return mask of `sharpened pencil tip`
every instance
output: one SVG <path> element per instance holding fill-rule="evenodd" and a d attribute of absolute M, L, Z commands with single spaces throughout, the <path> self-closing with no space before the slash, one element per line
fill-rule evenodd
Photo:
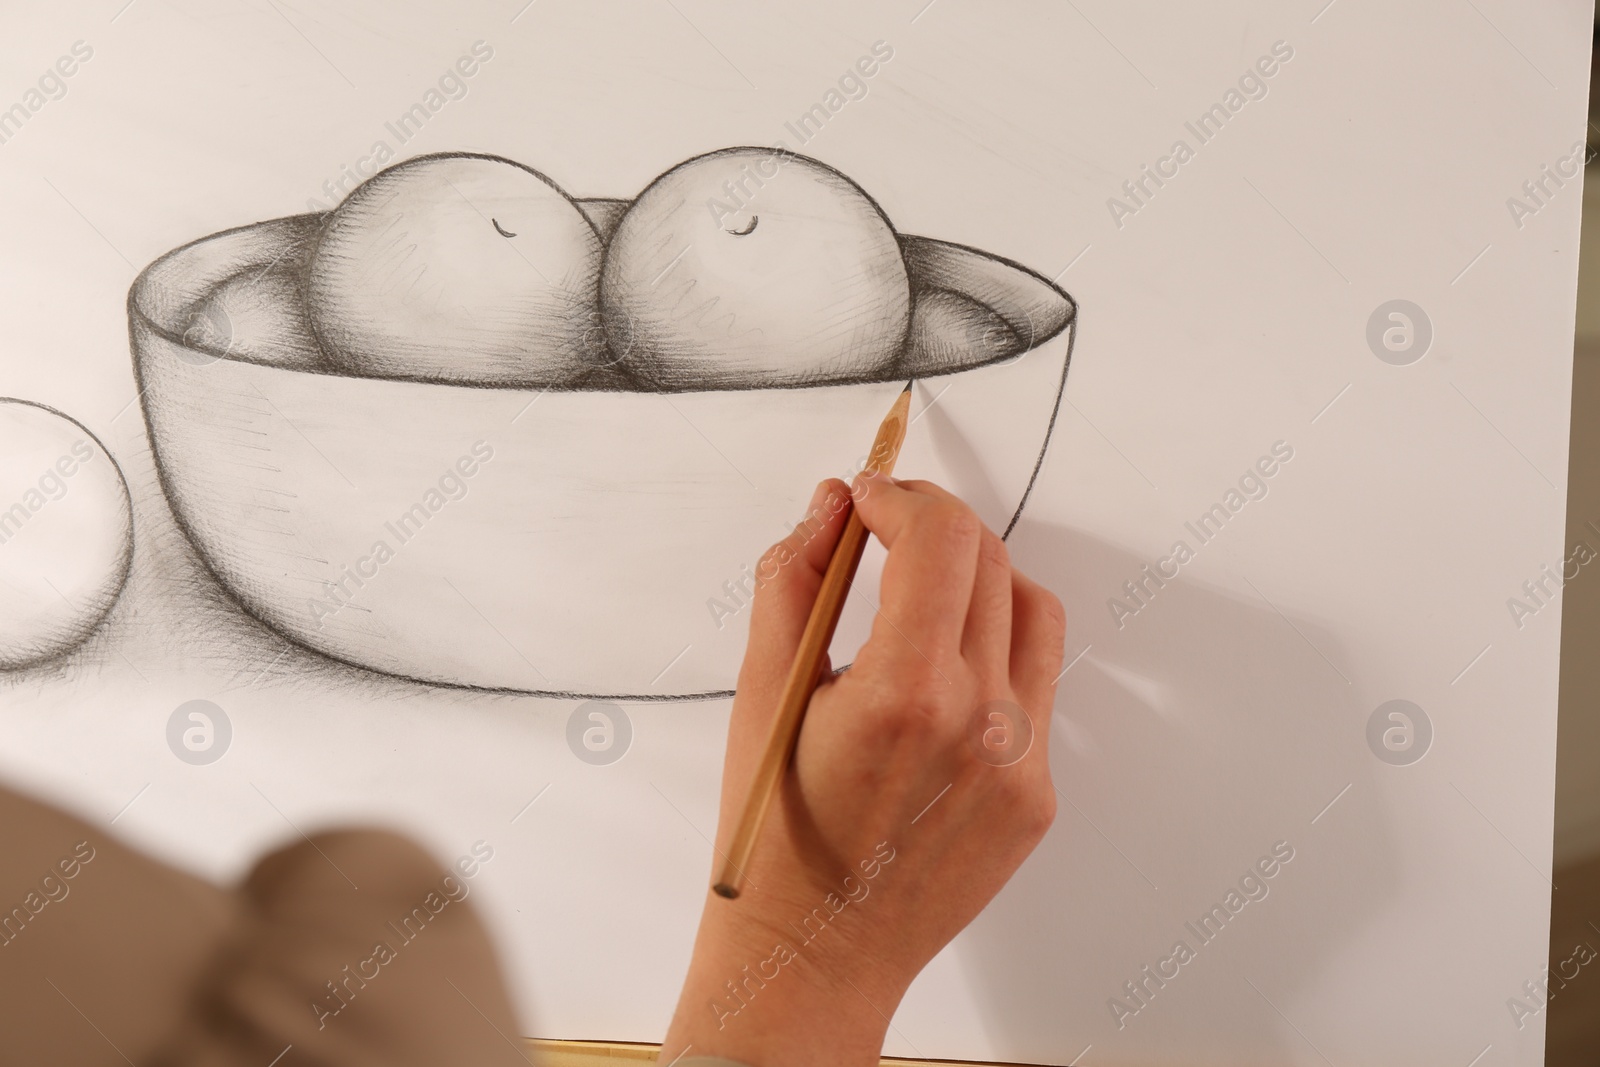
<path fill-rule="evenodd" d="M 908 393 L 912 391 L 914 380 L 908 380 L 908 381 L 903 391 L 904 393 Z"/>
<path fill-rule="evenodd" d="M 727 899 L 736 899 L 739 895 L 739 890 L 730 885 L 723 883 L 718 883 L 713 886 L 714 891 L 718 895 Z"/>

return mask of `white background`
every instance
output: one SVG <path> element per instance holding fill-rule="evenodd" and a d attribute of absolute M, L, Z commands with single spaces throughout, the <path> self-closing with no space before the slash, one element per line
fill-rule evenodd
<path fill-rule="evenodd" d="M 1051 759 L 1064 802 L 1052 833 L 1010 887 L 915 986 L 890 1032 L 891 1053 L 1089 1064 L 1172 1062 L 1539 1064 L 1543 1017 L 1519 1031 L 1505 1005 L 1545 964 L 1560 605 L 1515 626 L 1504 602 L 1561 556 L 1579 192 L 1574 181 L 1518 228 L 1504 202 L 1583 137 L 1591 5 L 1483 0 L 1206 4 L 738 3 L 696 0 L 595 3 L 214 3 L 112 2 L 9 11 L 0 53 L 2 108 L 81 38 L 95 55 L 1 151 L 0 392 L 65 409 L 107 441 L 139 498 L 141 553 L 169 540 L 134 398 L 122 301 L 138 268 L 179 243 L 231 226 L 302 211 L 457 59 L 482 38 L 495 56 L 401 153 L 491 151 L 535 165 L 576 195 L 629 196 L 677 160 L 728 144 L 772 143 L 880 38 L 895 56 L 804 150 L 847 173 L 878 198 L 899 229 L 985 248 L 1059 278 L 1083 309 L 1073 368 L 1048 460 L 1012 543 L 1016 562 L 1061 593 L 1072 620 Z M 501 940 L 531 1035 L 658 1040 L 670 1015 L 708 870 L 726 704 L 633 705 L 633 749 L 609 768 L 580 764 L 563 740 L 570 704 L 366 682 L 231 640 L 227 608 L 140 576 L 94 656 L 0 689 L 5 775 L 201 874 L 237 878 L 261 849 L 334 821 L 375 820 L 413 831 L 444 857 L 487 839 L 497 854 L 473 886 Z M 1270 890 L 1119 1031 L 1107 1003 L 1279 839 L 1296 849 Z M 1105 604 L 1279 439 L 1295 456 L 1188 568 L 1120 631 Z M 1115 226 L 1105 200 L 1161 154 L 1278 39 L 1295 57 L 1143 210 Z M 236 731 L 229 754 L 207 768 L 179 763 L 163 740 L 171 709 L 194 697 L 223 705 Z M 1369 313 L 1394 297 L 1423 306 L 1436 333 L 1425 359 L 1404 368 L 1379 362 L 1363 339 Z M 1366 747 L 1366 718 L 1393 697 L 1419 703 L 1436 731 L 1427 757 L 1406 768 L 1382 764 Z"/>

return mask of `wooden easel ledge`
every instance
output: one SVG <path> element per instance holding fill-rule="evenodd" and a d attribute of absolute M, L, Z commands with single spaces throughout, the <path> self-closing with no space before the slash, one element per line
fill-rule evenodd
<path fill-rule="evenodd" d="M 531 1061 L 539 1067 L 613 1067 L 626 1063 L 656 1063 L 660 1050 L 658 1045 L 642 1043 L 525 1039 L 526 1050 Z M 885 1058 L 880 1061 L 883 1067 L 923 1067 L 928 1064 L 948 1065 L 952 1067 L 1032 1067 L 1028 1065 L 988 1061 L 977 1063 L 968 1061 Z"/>

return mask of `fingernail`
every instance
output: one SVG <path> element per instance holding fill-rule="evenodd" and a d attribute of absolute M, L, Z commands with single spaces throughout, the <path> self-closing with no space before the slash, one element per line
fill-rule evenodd
<path fill-rule="evenodd" d="M 821 506 L 825 499 L 828 489 L 827 478 L 818 483 L 808 504 L 806 510 L 807 516 L 814 512 Z"/>
<path fill-rule="evenodd" d="M 852 496 L 859 497 L 866 494 L 881 476 L 877 471 L 871 468 L 867 468 L 859 472 L 852 481 L 850 488 Z"/>

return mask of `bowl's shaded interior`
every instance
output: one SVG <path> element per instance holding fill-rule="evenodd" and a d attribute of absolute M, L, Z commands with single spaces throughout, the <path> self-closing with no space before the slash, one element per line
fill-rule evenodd
<path fill-rule="evenodd" d="M 186 253 L 186 277 L 164 277 L 163 269 L 177 252 L 151 265 L 130 293 L 130 310 L 149 327 L 203 360 L 225 359 L 314 373 L 347 375 L 327 360 L 305 314 L 304 281 L 324 215 L 312 214 L 257 225 L 264 228 L 259 259 L 241 269 L 237 258 L 211 272 L 195 261 L 209 237 L 177 251 Z M 1072 321 L 1076 306 L 1064 291 L 1025 267 L 974 249 L 921 237 L 900 235 L 912 291 L 913 312 L 905 344 L 893 359 L 850 377 L 801 383 L 800 388 L 919 378 L 965 370 L 1011 359 L 1057 335 Z M 631 376 L 625 358 L 561 382 L 528 382 L 525 387 L 563 391 L 654 391 Z M 630 204 L 625 200 L 589 199 L 576 202 L 606 240 Z M 426 377 L 391 376 L 390 380 L 434 381 Z M 772 383 L 752 382 L 744 388 L 773 388 Z M 228 233 L 242 236 L 250 227 Z M 485 388 L 508 388 L 503 382 Z"/>

